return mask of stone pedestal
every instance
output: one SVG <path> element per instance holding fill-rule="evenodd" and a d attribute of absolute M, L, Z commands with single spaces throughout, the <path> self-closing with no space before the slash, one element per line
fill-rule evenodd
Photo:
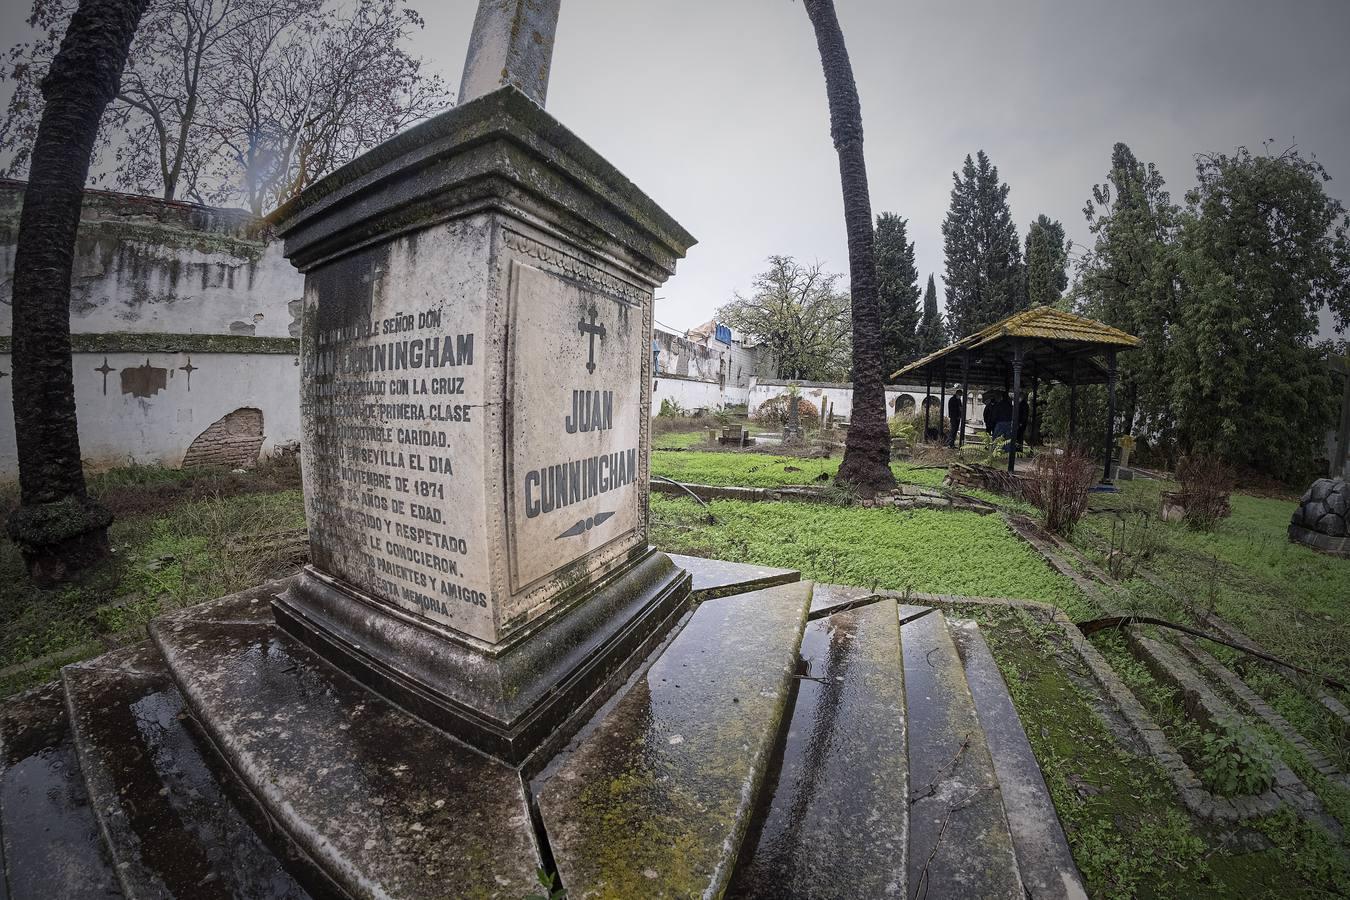
<path fill-rule="evenodd" d="M 694 240 L 611 166 L 517 90 L 508 86 L 410 130 L 315 185 L 276 214 L 288 257 L 306 276 L 302 339 L 302 454 L 313 565 L 275 605 L 281 626 L 359 679 L 489 753 L 517 763 L 597 690 L 621 677 L 681 613 L 688 593 L 686 575 L 648 547 L 648 458 L 653 294 Z"/>

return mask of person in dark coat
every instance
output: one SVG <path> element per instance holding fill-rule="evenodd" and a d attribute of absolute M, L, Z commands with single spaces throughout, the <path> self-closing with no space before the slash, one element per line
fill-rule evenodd
<path fill-rule="evenodd" d="M 952 394 L 948 402 L 948 409 L 947 413 L 951 426 L 951 433 L 948 442 L 948 447 L 955 447 L 960 433 L 964 425 L 964 406 L 963 397 L 964 391 L 959 391 Z"/>

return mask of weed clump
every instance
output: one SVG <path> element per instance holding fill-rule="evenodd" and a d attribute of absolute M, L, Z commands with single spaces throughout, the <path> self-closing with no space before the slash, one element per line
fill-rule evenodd
<path fill-rule="evenodd" d="M 1078 449 L 1068 449 L 1062 452 L 1045 453 L 1036 458 L 1033 474 L 1023 487 L 1025 497 L 1042 511 L 1046 528 L 1052 532 L 1068 536 L 1087 510 L 1090 490 L 1096 481 L 1095 461 Z"/>

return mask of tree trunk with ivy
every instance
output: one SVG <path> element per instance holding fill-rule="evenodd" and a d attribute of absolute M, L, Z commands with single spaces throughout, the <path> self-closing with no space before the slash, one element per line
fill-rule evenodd
<path fill-rule="evenodd" d="M 836 478 L 867 495 L 892 489 L 896 482 L 890 468 L 890 442 L 885 403 L 881 321 L 874 250 L 874 233 L 864 155 L 860 104 L 848 54 L 832 0 L 803 0 L 816 35 L 826 82 L 831 122 L 831 134 L 839 159 L 849 257 L 853 337 L 853 396 L 851 420 L 845 442 L 845 453 Z"/>
<path fill-rule="evenodd" d="M 73 384 L 69 312 L 72 263 L 83 192 L 101 116 L 117 90 L 132 38 L 149 0 L 83 0 L 72 17 L 60 48 L 42 85 L 45 107 L 37 132 L 18 233 L 13 282 L 13 392 L 21 502 L 6 522 L 9 534 L 22 551 L 31 576 L 41 585 L 69 580 L 107 556 L 110 512 L 88 496 L 81 461 Z"/>

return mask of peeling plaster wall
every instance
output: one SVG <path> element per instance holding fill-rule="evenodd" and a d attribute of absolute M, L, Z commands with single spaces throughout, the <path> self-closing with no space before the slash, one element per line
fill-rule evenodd
<path fill-rule="evenodd" d="M 262 221 L 238 210 L 223 210 L 128 195 L 91 191 L 86 194 L 74 260 L 71 303 L 72 333 L 151 332 L 298 337 L 298 305 L 303 293 L 303 277 L 282 257 L 280 243 L 271 241 Z M 15 247 L 24 183 L 0 180 L 0 333 L 10 335 L 12 322 L 11 296 Z"/>
<path fill-rule="evenodd" d="M 299 440 L 300 428 L 298 356 L 282 354 L 188 354 L 76 353 L 72 359 L 82 458 L 90 469 L 96 471 L 134 463 L 179 466 L 192 441 L 216 422 L 243 406 L 261 409 L 265 426 L 261 453 L 266 456 L 279 444 Z M 13 419 L 12 378 L 0 378 L 0 477 L 17 478 L 17 459 Z M 12 373 L 10 354 L 0 354 L 0 372 Z M 163 387 L 155 389 L 163 372 Z"/>
<path fill-rule="evenodd" d="M 86 191 L 76 246 L 71 297 L 71 331 L 76 336 L 73 363 L 82 453 L 89 466 L 101 469 L 128 463 L 179 465 L 192 441 L 216 421 L 242 407 L 262 410 L 264 424 L 263 453 L 300 438 L 298 344 L 303 278 L 282 256 L 280 242 L 272 241 L 265 222 L 244 212 L 100 191 Z M 25 183 L 0 180 L 0 340 L 12 333 L 12 287 L 15 246 Z M 0 361 L 0 480 L 17 477 L 8 341 L 2 341 Z"/>

